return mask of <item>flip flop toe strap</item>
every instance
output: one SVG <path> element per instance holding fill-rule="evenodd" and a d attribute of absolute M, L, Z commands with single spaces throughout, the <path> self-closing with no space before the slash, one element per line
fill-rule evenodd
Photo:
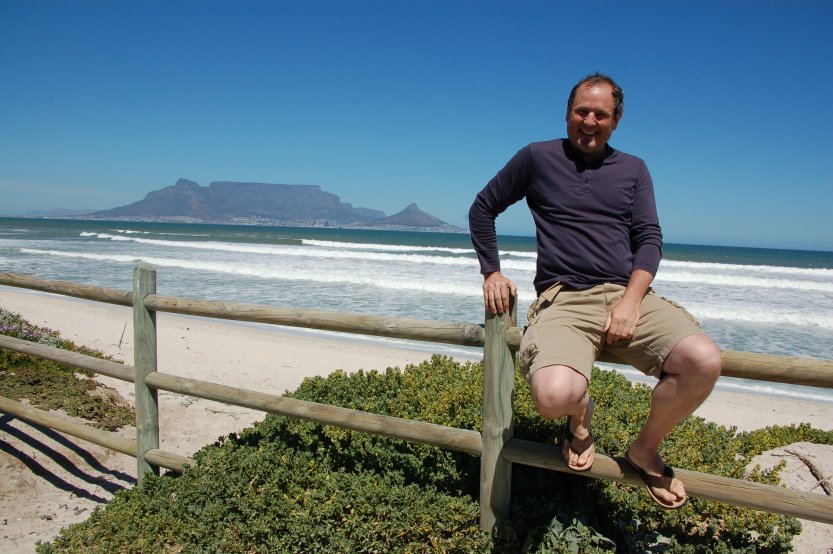
<path fill-rule="evenodd" d="M 653 497 L 656 502 L 665 508 L 670 509 L 676 509 L 682 507 L 687 501 L 687 497 L 683 498 L 680 502 L 671 504 L 661 499 L 651 488 L 662 489 L 669 491 L 675 475 L 673 470 L 670 466 L 665 465 L 661 475 L 653 475 L 649 474 L 633 462 L 626 453 L 625 459 L 638 473 L 644 484 L 647 485 L 649 494 Z"/>
<path fill-rule="evenodd" d="M 577 439 L 571 430 L 571 426 L 572 416 L 567 416 L 566 425 L 564 435 L 565 441 L 569 441 L 569 448 L 578 455 L 580 456 L 592 446 L 594 445 L 593 435 L 591 433 L 586 437 L 582 439 Z M 591 416 L 594 404 L 594 402 L 590 397 L 589 406 Z"/>
<path fill-rule="evenodd" d="M 665 464 L 662 475 L 655 475 L 649 474 L 643 470 L 640 469 L 640 476 L 645 484 L 651 487 L 670 490 L 671 483 L 675 476 L 673 469 Z"/>
<path fill-rule="evenodd" d="M 570 443 L 569 448 L 575 452 L 580 456 L 582 454 L 594 444 L 593 438 L 591 433 L 588 437 L 582 439 L 578 439 L 568 430 L 565 436 Z"/>

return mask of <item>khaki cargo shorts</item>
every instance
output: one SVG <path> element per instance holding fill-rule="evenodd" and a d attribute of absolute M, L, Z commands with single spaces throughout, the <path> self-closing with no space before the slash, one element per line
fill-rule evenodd
<path fill-rule="evenodd" d="M 531 306 L 520 347 L 520 367 L 528 381 L 539 368 L 554 365 L 566 365 L 583 374 L 589 381 L 593 364 L 604 350 L 647 374 L 659 377 L 666 357 L 681 340 L 689 336 L 704 334 L 691 314 L 678 304 L 657 295 L 651 290 L 641 302 L 640 317 L 634 337 L 630 340 L 620 340 L 609 345 L 605 343 L 606 334 L 602 332 L 608 312 L 624 294 L 625 286 L 611 284 L 604 284 L 580 291 L 564 290 L 561 284 L 557 284 L 543 292 Z"/>

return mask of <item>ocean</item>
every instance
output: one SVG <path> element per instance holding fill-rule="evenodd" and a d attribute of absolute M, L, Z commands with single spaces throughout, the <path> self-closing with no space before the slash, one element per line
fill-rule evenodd
<path fill-rule="evenodd" d="M 342 229 L 11 218 L 0 218 L 0 271 L 132 291 L 132 267 L 147 263 L 157 268 L 157 292 L 184 297 L 481 324 L 484 318 L 479 267 L 467 234 Z M 657 293 L 682 303 L 700 322 L 702 327 L 722 349 L 833 359 L 833 252 L 667 244 L 654 286 Z M 523 325 L 527 306 L 534 300 L 535 238 L 500 236 L 502 271 L 519 285 L 519 324 Z M 833 390 L 726 378 L 721 378 L 719 387 L 833 402 Z M 478 350 L 435 344 L 423 346 L 441 354 L 477 356 Z M 639 375 L 631 368 L 610 366 L 632 377 Z M 399 343 L 403 341 L 374 337 L 366 340 Z"/>

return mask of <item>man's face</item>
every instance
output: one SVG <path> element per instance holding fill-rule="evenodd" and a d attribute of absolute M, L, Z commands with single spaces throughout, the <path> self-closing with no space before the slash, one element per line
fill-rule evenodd
<path fill-rule="evenodd" d="M 614 118 L 614 100 L 611 87 L 606 84 L 593 85 L 580 87 L 576 93 L 572 107 L 568 109 L 566 116 L 568 138 L 574 147 L 589 157 L 598 157 L 604 153 L 606 144 L 616 127 L 621 116 Z"/>

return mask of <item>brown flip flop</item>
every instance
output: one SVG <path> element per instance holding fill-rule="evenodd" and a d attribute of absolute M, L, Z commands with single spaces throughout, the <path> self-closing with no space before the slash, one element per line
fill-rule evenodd
<path fill-rule="evenodd" d="M 569 440 L 568 448 L 580 456 L 594 444 L 592 432 L 585 439 L 577 439 L 570 429 L 572 416 L 568 416 L 564 434 L 564 440 L 565 446 Z M 590 470 L 595 457 L 595 453 L 593 458 L 585 467 L 577 468 L 570 465 L 569 463 L 565 458 L 565 462 L 568 468 L 574 471 L 579 472 Z"/>
<path fill-rule="evenodd" d="M 640 477 L 646 486 L 647 490 L 655 502 L 666 509 L 678 509 L 685 505 L 688 499 L 687 496 L 673 504 L 668 504 L 655 493 L 651 487 L 665 489 L 669 491 L 671 483 L 675 476 L 672 468 L 664 464 L 662 475 L 653 475 L 649 474 L 631 460 L 627 451 L 625 454 L 625 460 L 638 472 Z"/>

